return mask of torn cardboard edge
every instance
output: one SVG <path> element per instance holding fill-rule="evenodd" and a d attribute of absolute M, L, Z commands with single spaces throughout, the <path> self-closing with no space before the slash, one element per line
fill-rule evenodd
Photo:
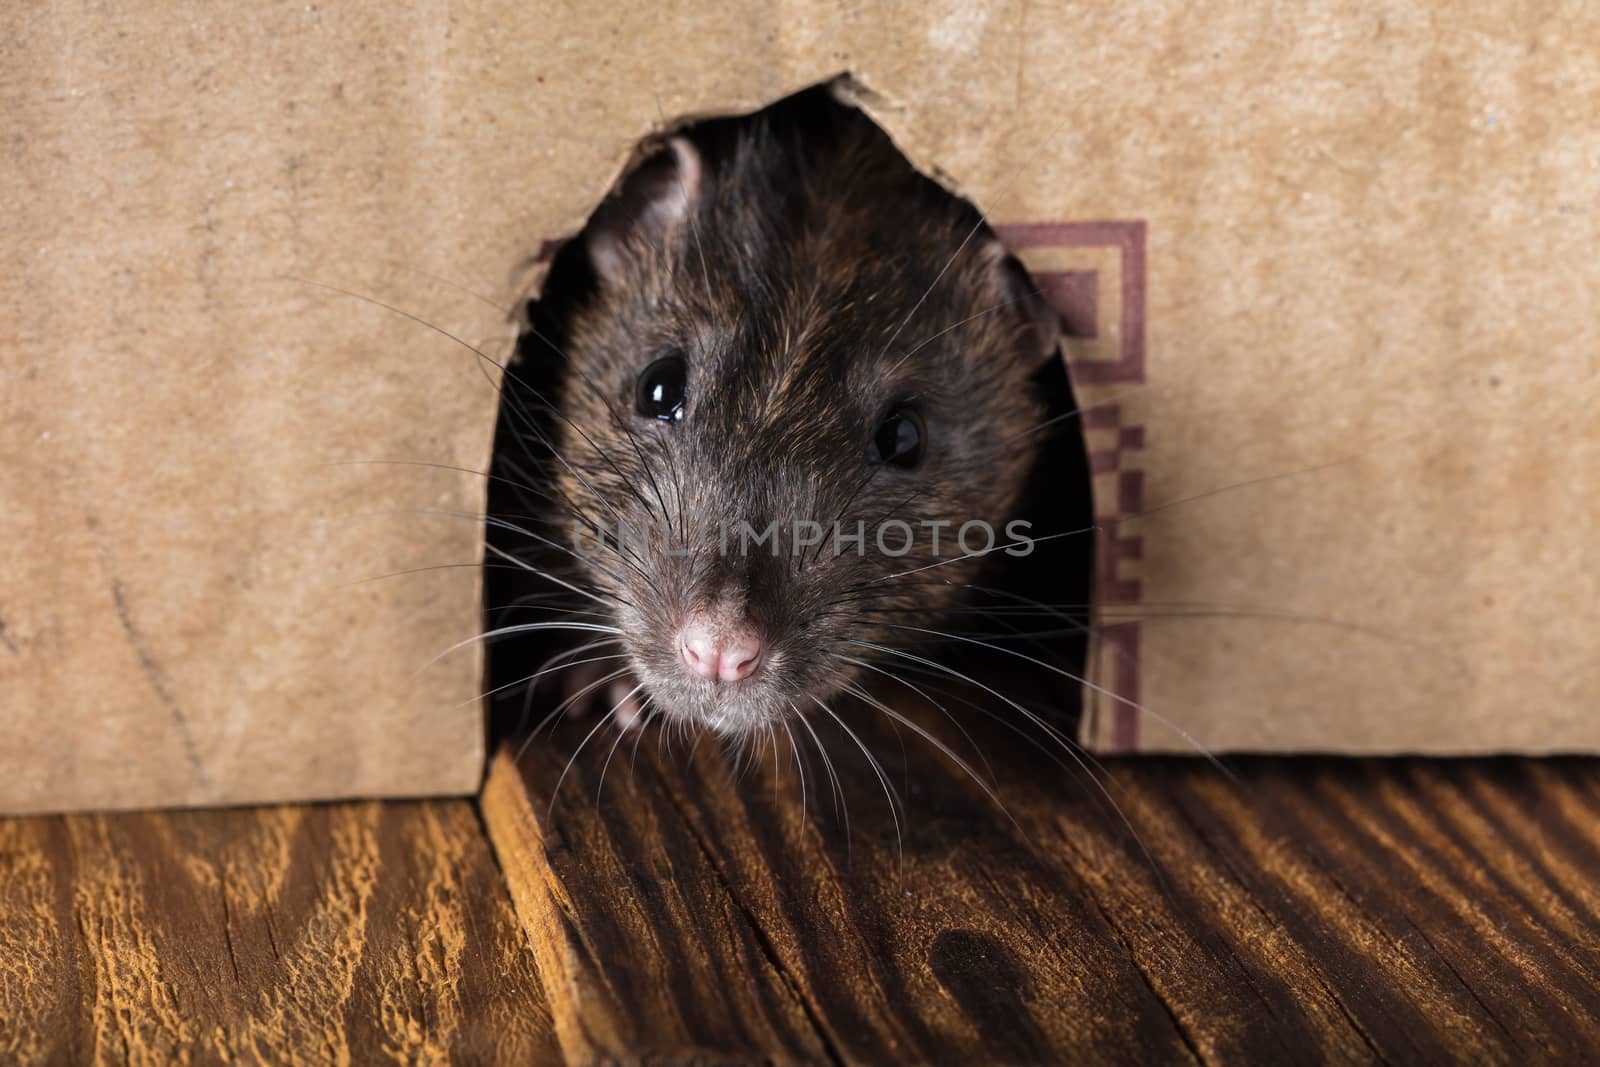
<path fill-rule="evenodd" d="M 661 121 L 620 152 L 607 182 L 587 212 L 567 229 L 565 236 L 545 239 L 535 256 L 525 262 L 528 298 L 538 296 L 555 251 L 582 231 L 596 207 L 675 134 L 703 122 L 751 116 L 797 94 L 825 86 L 836 99 L 870 118 L 914 169 L 953 196 L 973 205 L 1009 251 L 1026 260 L 1031 250 L 1044 246 L 1111 246 L 1124 255 L 1121 335 L 1127 341 L 1114 366 L 1098 365 L 1090 376 L 1099 385 L 1143 382 L 1145 244 L 1143 221 L 1056 224 L 996 223 L 955 176 L 910 152 L 895 125 L 908 108 L 873 88 L 852 71 L 844 70 L 824 78 L 807 81 L 756 104 L 692 110 Z M 1096 515 L 1113 523 L 1109 530 L 1097 531 L 1096 564 L 1091 582 L 1089 643 L 1080 695 L 1079 743 L 1104 753 L 1138 751 L 1138 622 L 1106 627 L 1100 615 L 1103 586 L 1124 587 L 1115 580 L 1116 564 L 1127 553 L 1126 542 L 1116 537 L 1115 519 L 1136 513 L 1140 505 L 1138 494 L 1090 480 Z M 1102 405 L 1085 403 L 1081 370 L 1066 341 L 1075 325 L 1085 325 L 1083 308 L 1061 302 L 1065 289 L 1044 283 L 1039 290 L 1063 318 L 1063 341 L 1059 354 L 1081 413 L 1078 432 L 1105 424 Z M 1102 508 L 1101 499 L 1109 492 L 1114 503 Z"/>

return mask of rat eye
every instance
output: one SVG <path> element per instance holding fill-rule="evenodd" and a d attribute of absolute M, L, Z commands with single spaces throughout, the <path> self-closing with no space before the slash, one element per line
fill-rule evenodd
<path fill-rule="evenodd" d="M 919 465 L 923 455 L 925 430 L 920 414 L 909 408 L 900 408 L 892 411 L 885 417 L 874 432 L 868 451 L 869 460 L 874 463 L 885 463 L 908 469 Z"/>
<path fill-rule="evenodd" d="M 636 411 L 642 416 L 668 422 L 676 422 L 682 419 L 687 393 L 687 372 L 684 360 L 679 356 L 669 356 L 655 360 L 640 374 L 636 384 Z"/>

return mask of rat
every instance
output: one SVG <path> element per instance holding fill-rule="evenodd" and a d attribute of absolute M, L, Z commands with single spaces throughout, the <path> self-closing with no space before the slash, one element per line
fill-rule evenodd
<path fill-rule="evenodd" d="M 565 661 L 590 690 L 603 661 L 610 711 L 624 724 L 648 716 L 740 737 L 817 711 L 891 657 L 948 628 L 981 567 L 1022 553 L 1014 512 L 1038 451 L 1031 433 L 1047 411 L 1038 386 L 1041 368 L 1059 364 L 1060 320 L 976 209 L 915 169 L 868 116 L 824 85 L 749 116 L 704 121 L 646 142 L 579 235 L 558 252 L 505 381 L 501 434 L 516 439 L 499 474 L 525 491 L 514 509 L 491 504 L 492 551 L 526 568 L 549 620 L 526 628 L 573 626 L 588 640 Z"/>

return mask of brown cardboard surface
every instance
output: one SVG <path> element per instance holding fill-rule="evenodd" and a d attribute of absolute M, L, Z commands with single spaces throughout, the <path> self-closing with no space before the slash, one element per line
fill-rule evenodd
<path fill-rule="evenodd" d="M 1593 14 L 1508 1 L 1440 14 L 1391 3 L 1352 13 L 1261 4 L 1046 8 L 1019 2 L 877 6 L 750 3 L 599 7 L 421 4 L 394 11 L 305 3 L 115 14 L 93 6 L 13 7 L 0 16 L 0 214 L 0 723 L 0 810 L 24 810 L 471 790 L 482 764 L 475 648 L 418 667 L 477 629 L 478 573 L 460 566 L 365 582 L 396 571 L 477 561 L 479 530 L 458 517 L 481 507 L 482 480 L 445 470 L 349 462 L 410 460 L 482 469 L 495 397 L 472 353 L 411 319 L 293 278 L 357 289 L 502 357 L 513 333 L 508 317 L 454 284 L 508 308 L 527 287 L 539 242 L 574 230 L 638 137 L 669 118 L 749 109 L 846 68 L 873 92 L 868 106 L 912 156 L 1035 244 L 1021 251 L 1035 269 L 1093 281 L 1095 337 L 1073 342 L 1102 471 L 1098 506 L 1108 519 L 1305 467 L 1322 469 L 1223 491 L 1119 523 L 1103 594 L 1108 622 L 1140 614 L 1100 649 L 1092 740 L 1099 747 L 1386 751 L 1600 749 L 1595 500 L 1600 444 L 1593 423 L 1600 202 L 1600 29 Z M 1174 619 L 1172 604 L 1230 614 Z"/>

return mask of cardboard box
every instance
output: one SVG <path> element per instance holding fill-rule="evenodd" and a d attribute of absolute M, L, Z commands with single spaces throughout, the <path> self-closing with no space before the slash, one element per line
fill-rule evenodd
<path fill-rule="evenodd" d="M 1600 27 L 1595 14 L 1505 3 L 1440 13 L 1389 3 L 1356 12 L 1246 4 L 1044 9 L 1021 3 L 596 7 L 256 5 L 222 14 L 23 5 L 0 14 L 0 87 L 9 165 L 0 169 L 0 504 L 0 811 L 470 791 L 480 776 L 479 651 L 472 645 L 418 667 L 479 628 L 477 570 L 480 528 L 482 480 L 453 470 L 372 463 L 399 460 L 483 470 L 494 420 L 493 366 L 511 347 L 511 307 L 537 280 L 530 263 L 542 241 L 575 231 L 640 137 L 675 117 L 746 111 L 846 69 L 869 91 L 864 103 L 918 164 L 982 205 L 1081 321 L 1072 352 L 1107 520 L 1101 602 L 1113 629 L 1098 651 L 1089 741 L 1102 750 L 1581 751 L 1600 748 L 1597 594 L 1596 282 L 1600 282 Z M 350 289 L 435 327 L 316 283 Z"/>

